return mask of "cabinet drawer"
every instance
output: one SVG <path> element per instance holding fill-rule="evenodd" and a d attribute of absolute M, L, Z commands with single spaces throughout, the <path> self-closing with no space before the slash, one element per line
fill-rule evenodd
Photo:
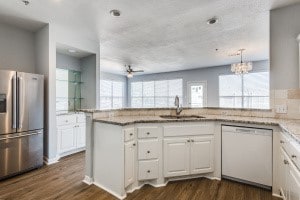
<path fill-rule="evenodd" d="M 158 139 L 152 139 L 150 140 L 139 140 L 138 143 L 138 159 L 141 160 L 150 159 L 154 159 L 158 158 L 159 144 L 159 143 Z"/>
<path fill-rule="evenodd" d="M 124 131 L 124 141 L 126 142 L 134 139 L 135 137 L 135 135 L 134 128 L 130 128 L 122 130 Z"/>
<path fill-rule="evenodd" d="M 139 127 L 141 128 L 137 128 L 138 132 L 138 138 L 156 138 L 158 137 L 160 132 L 158 127 Z"/>
<path fill-rule="evenodd" d="M 159 170 L 158 164 L 159 166 L 158 160 L 150 160 L 148 161 L 139 161 L 139 165 L 138 180 L 144 180 L 157 179 L 159 175 Z"/>
<path fill-rule="evenodd" d="M 86 118 L 84 114 L 78 114 L 77 117 L 77 123 L 86 123 Z"/>
<path fill-rule="evenodd" d="M 289 149 L 288 147 L 290 156 L 291 159 L 298 168 L 300 171 L 300 144 L 299 144 L 295 141 L 291 142 L 289 145 Z"/>
<path fill-rule="evenodd" d="M 164 136 L 186 136 L 203 135 L 210 135 L 214 134 L 214 125 L 210 123 L 201 123 L 203 124 L 187 125 L 168 125 L 164 127 Z"/>
<path fill-rule="evenodd" d="M 63 115 L 61 116 L 57 116 L 57 126 L 62 126 L 66 125 L 75 124 L 76 122 L 76 116 L 74 115 Z"/>
<path fill-rule="evenodd" d="M 282 132 L 281 132 L 279 136 L 279 143 L 282 148 L 286 151 L 287 151 L 287 146 L 289 142 L 289 140 L 286 134 Z"/>

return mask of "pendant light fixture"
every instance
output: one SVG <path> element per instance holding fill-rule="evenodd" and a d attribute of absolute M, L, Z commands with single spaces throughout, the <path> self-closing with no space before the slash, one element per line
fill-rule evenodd
<path fill-rule="evenodd" d="M 239 52 L 241 53 L 239 53 L 241 57 L 241 59 L 240 63 L 237 63 L 231 64 L 231 71 L 238 75 L 245 74 L 252 70 L 252 62 L 243 62 L 243 51 L 245 51 L 245 49 L 240 49 Z"/>

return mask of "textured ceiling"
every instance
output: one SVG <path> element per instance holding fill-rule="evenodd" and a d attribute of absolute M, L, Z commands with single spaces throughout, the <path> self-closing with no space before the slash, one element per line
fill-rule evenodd
<path fill-rule="evenodd" d="M 29 6 L 25 6 L 18 0 L 0 1 L 0 15 L 7 22 L 11 21 L 16 24 L 21 23 L 17 19 L 28 19 L 41 22 L 57 24 L 82 35 L 96 42 L 100 42 L 101 69 L 105 71 L 120 73 L 124 70 L 123 65 L 130 64 L 134 67 L 144 69 L 146 73 L 162 72 L 221 65 L 227 64 L 238 61 L 238 57 L 231 57 L 227 56 L 241 48 L 246 48 L 245 59 L 250 61 L 268 59 L 269 55 L 269 10 L 299 2 L 300 0 L 191 0 L 184 1 L 180 0 L 53 0 L 31 0 Z M 219 18 L 219 22 L 214 25 L 207 25 L 206 20 L 215 16 Z M 112 9 L 119 9 L 122 17 L 112 17 L 108 12 Z M 31 24 L 26 28 L 34 30 L 38 27 L 38 22 L 36 25 Z"/>

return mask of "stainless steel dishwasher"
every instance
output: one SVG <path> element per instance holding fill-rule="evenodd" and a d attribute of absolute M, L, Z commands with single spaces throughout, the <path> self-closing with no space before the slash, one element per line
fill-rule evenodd
<path fill-rule="evenodd" d="M 272 130 L 244 127 L 231 126 L 227 125 L 222 125 L 222 178 L 225 178 L 258 186 L 265 188 L 272 188 Z"/>

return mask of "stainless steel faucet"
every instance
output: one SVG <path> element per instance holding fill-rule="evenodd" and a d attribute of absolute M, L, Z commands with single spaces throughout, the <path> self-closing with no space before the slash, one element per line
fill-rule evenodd
<path fill-rule="evenodd" d="M 182 105 L 180 106 L 179 98 L 177 95 L 175 98 L 175 102 L 174 103 L 176 107 L 176 115 L 179 115 L 182 111 L 183 110 Z"/>

